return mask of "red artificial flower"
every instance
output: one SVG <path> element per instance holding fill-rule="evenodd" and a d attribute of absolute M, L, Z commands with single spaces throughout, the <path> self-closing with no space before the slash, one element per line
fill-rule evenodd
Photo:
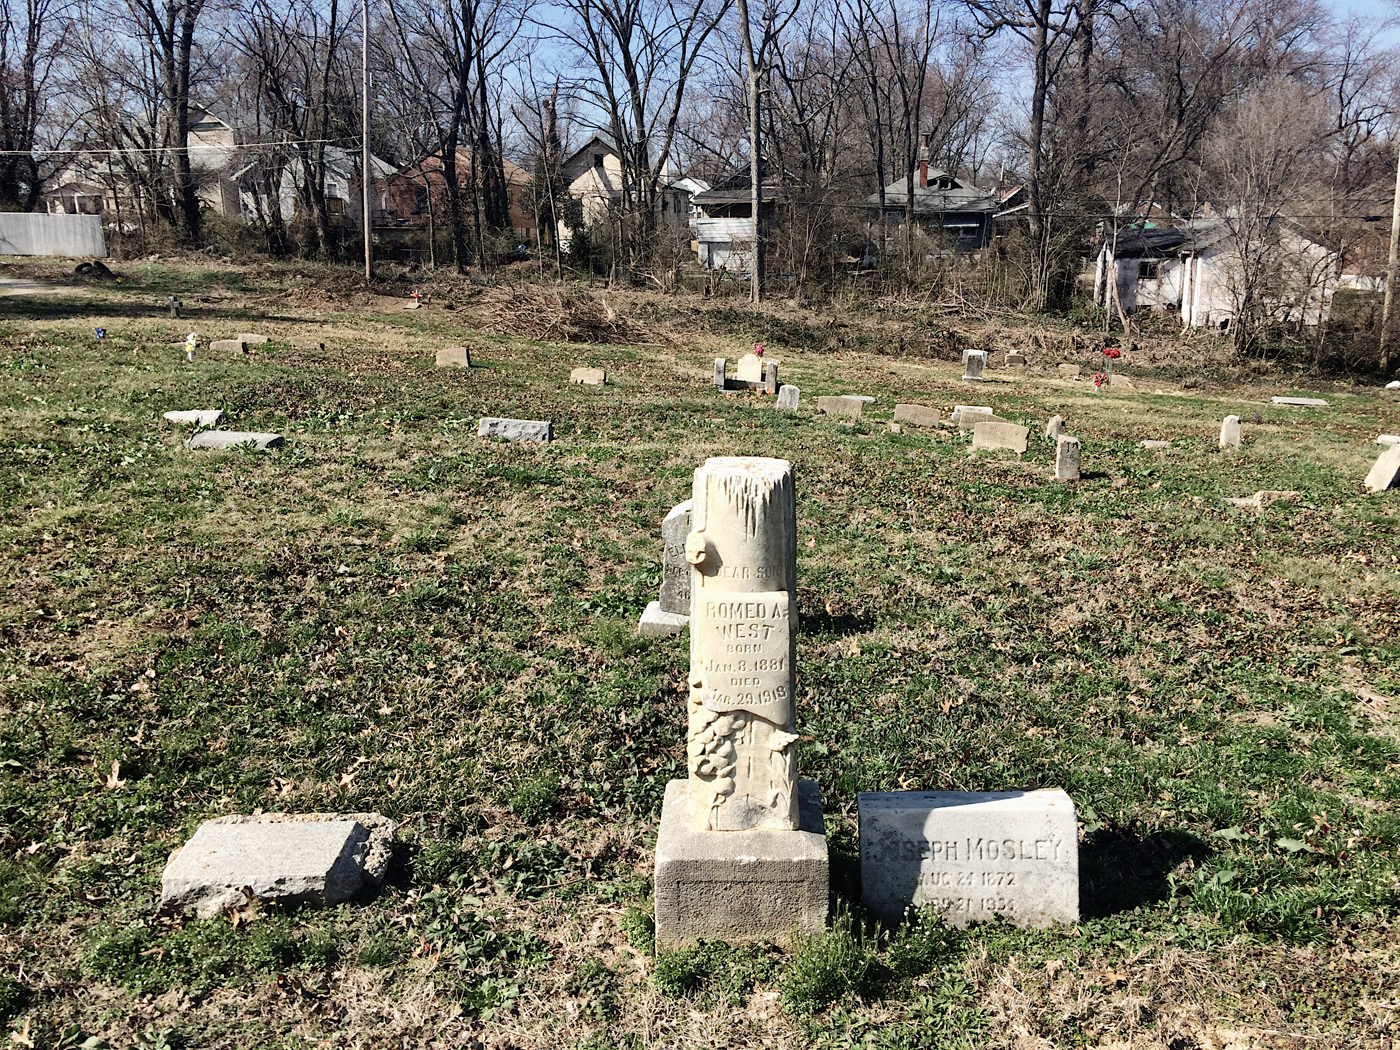
<path fill-rule="evenodd" d="M 1121 352 L 1119 348 L 1115 347 L 1103 349 L 1103 355 L 1111 359 L 1117 359 L 1121 357 Z"/>
<path fill-rule="evenodd" d="M 760 343 L 756 343 L 753 349 L 753 353 L 757 356 L 761 357 L 764 352 L 764 346 Z"/>

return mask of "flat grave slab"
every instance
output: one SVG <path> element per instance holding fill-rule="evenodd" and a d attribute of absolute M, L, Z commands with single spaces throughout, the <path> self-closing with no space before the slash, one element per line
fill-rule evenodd
<path fill-rule="evenodd" d="M 1364 485 L 1369 492 L 1385 491 L 1395 486 L 1400 477 L 1400 445 L 1393 445 L 1381 454 L 1365 478 Z"/>
<path fill-rule="evenodd" d="M 601 368 L 592 368 L 582 367 L 572 369 L 569 378 L 570 384 L 591 385 L 604 385 L 606 381 L 606 371 Z"/>
<path fill-rule="evenodd" d="M 472 365 L 469 347 L 463 346 L 454 346 L 452 347 L 438 347 L 435 352 L 435 368 L 470 368 Z"/>
<path fill-rule="evenodd" d="M 1298 407 L 1327 407 L 1330 403 L 1325 400 L 1319 399 L 1296 397 L 1272 397 L 1272 403 L 1278 405 Z"/>
<path fill-rule="evenodd" d="M 309 337 L 291 337 L 290 344 L 293 348 L 300 349 L 323 350 L 325 344 L 318 339 Z"/>
<path fill-rule="evenodd" d="M 860 418 L 865 402 L 857 398 L 841 396 L 822 396 L 815 399 L 817 412 L 853 418 Z"/>
<path fill-rule="evenodd" d="M 224 450 L 242 446 L 248 446 L 262 450 L 281 447 L 285 444 L 285 439 L 281 434 L 270 433 L 209 430 L 203 432 L 190 439 L 189 444 L 190 449 L 205 450 Z"/>
<path fill-rule="evenodd" d="M 523 420 L 489 417 L 483 417 L 479 423 L 478 436 L 509 441 L 534 441 L 547 443 L 553 440 L 552 422 L 548 421 Z"/>
<path fill-rule="evenodd" d="M 264 345 L 271 342 L 271 337 L 264 334 L 240 333 L 236 338 L 248 345 Z"/>
<path fill-rule="evenodd" d="M 1026 452 L 1028 446 L 1029 428 L 1007 422 L 977 421 L 973 428 L 973 449 L 991 449 L 1006 448 L 1021 454 Z"/>
<path fill-rule="evenodd" d="M 215 340 L 209 343 L 209 350 L 216 352 L 224 352 L 247 353 L 247 344 L 241 339 L 230 339 L 228 340 Z"/>
<path fill-rule="evenodd" d="M 1171 442 L 1167 440 L 1160 440 L 1148 439 L 1140 442 L 1140 447 L 1147 450 L 1162 450 L 1170 447 Z"/>
<path fill-rule="evenodd" d="M 163 413 L 163 418 L 169 422 L 184 425 L 212 426 L 225 421 L 227 417 L 223 411 L 215 409 L 216 410 L 187 410 L 171 411 Z"/>
<path fill-rule="evenodd" d="M 893 417 L 894 421 L 919 426 L 932 427 L 940 424 L 940 414 L 937 409 L 915 404 L 896 404 Z"/>

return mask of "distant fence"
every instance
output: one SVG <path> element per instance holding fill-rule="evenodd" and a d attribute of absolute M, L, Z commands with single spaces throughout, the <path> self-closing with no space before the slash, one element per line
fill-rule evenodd
<path fill-rule="evenodd" d="M 0 255 L 88 257 L 108 257 L 100 215 L 84 215 L 0 212 Z"/>

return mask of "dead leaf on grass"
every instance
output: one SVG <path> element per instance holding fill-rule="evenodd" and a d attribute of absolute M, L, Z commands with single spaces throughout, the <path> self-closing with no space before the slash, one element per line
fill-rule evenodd
<path fill-rule="evenodd" d="M 105 788 L 112 790 L 118 790 L 126 784 L 126 780 L 120 778 L 120 764 L 118 760 L 113 760 L 111 764 L 111 769 L 105 781 Z"/>
<path fill-rule="evenodd" d="M 10 1036 L 10 1040 L 17 1045 L 29 1048 L 36 1047 L 30 1035 L 31 1020 L 26 1017 L 20 1029 L 11 1031 Z"/>

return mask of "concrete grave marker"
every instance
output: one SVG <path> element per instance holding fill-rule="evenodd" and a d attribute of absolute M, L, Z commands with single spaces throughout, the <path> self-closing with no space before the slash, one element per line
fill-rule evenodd
<path fill-rule="evenodd" d="M 793 929 L 820 929 L 825 925 L 829 887 L 827 849 L 816 784 L 797 779 L 794 676 L 795 638 L 796 512 L 791 463 L 760 457 L 717 457 L 694 472 L 691 531 L 685 543 L 687 560 L 693 567 L 687 745 L 689 780 L 668 783 L 655 856 L 656 944 L 664 950 L 702 939 L 787 941 Z"/>
<path fill-rule="evenodd" d="M 183 425 L 213 426 L 226 421 L 227 418 L 223 410 L 193 410 L 171 411 L 163 413 L 163 418 L 170 422 Z"/>
<path fill-rule="evenodd" d="M 604 385 L 606 381 L 606 371 L 601 368 L 576 368 L 571 370 L 569 380 L 571 384 L 592 385 Z"/>
<path fill-rule="evenodd" d="M 231 340 L 215 340 L 210 342 L 209 349 L 214 352 L 224 352 L 247 353 L 247 344 L 241 339 L 233 339 Z"/>
<path fill-rule="evenodd" d="M 987 351 L 968 351 L 965 360 L 965 372 L 961 379 L 965 381 L 980 382 L 984 381 L 983 373 L 987 360 Z"/>
<path fill-rule="evenodd" d="M 1077 364 L 1063 364 L 1056 365 L 1058 374 L 1068 377 L 1078 377 L 1081 373 L 1081 366 Z"/>
<path fill-rule="evenodd" d="M 973 449 L 991 449 L 1006 448 L 1021 454 L 1027 450 L 1029 433 L 1029 429 L 1009 422 L 977 421 L 973 428 Z"/>
<path fill-rule="evenodd" d="M 321 350 L 325 349 L 325 344 L 318 339 L 310 337 L 292 337 L 289 344 L 294 348 L 298 349 Z"/>
<path fill-rule="evenodd" d="M 1400 445 L 1393 445 L 1380 455 L 1366 477 L 1364 483 L 1366 489 L 1370 492 L 1384 491 L 1396 486 L 1397 480 L 1400 480 Z"/>
<path fill-rule="evenodd" d="M 816 399 L 816 410 L 821 413 L 842 416 L 854 419 L 860 418 L 865 402 L 858 398 L 839 396 L 823 396 Z"/>
<path fill-rule="evenodd" d="M 1381 445 L 1395 445 L 1400 444 L 1400 436 L 1383 434 L 1376 439 L 1376 444 Z"/>
<path fill-rule="evenodd" d="M 779 389 L 777 395 L 776 408 L 783 411 L 794 411 L 799 407 L 800 399 L 800 388 L 790 384 L 782 384 Z"/>
<path fill-rule="evenodd" d="M 1318 399 L 1295 397 L 1272 397 L 1272 403 L 1278 405 L 1296 407 L 1327 407 L 1329 404 L 1326 400 Z"/>
<path fill-rule="evenodd" d="M 1028 363 L 1025 355 L 1017 352 L 1008 351 L 1005 356 L 1005 363 L 1007 367 L 1025 367 Z"/>
<path fill-rule="evenodd" d="M 762 358 L 753 354 L 746 354 L 739 359 L 737 366 L 735 378 L 741 382 L 762 384 L 764 380 L 764 362 Z"/>
<path fill-rule="evenodd" d="M 691 528 L 691 501 L 687 500 L 672 508 L 663 519 L 661 529 L 663 544 L 663 577 L 658 600 L 649 603 L 640 620 L 639 631 L 642 635 L 663 637 L 680 633 L 690 620 L 691 567 L 686 558 L 685 543 Z"/>
<path fill-rule="evenodd" d="M 894 421 L 919 426 L 929 427 L 938 426 L 940 421 L 940 414 L 937 409 L 915 404 L 896 404 L 893 417 Z"/>
<path fill-rule="evenodd" d="M 390 857 L 389 844 L 396 825 L 378 814 L 316 814 L 296 815 L 270 814 L 257 817 L 224 817 L 202 823 L 190 840 L 171 855 L 162 875 L 161 911 L 210 918 L 248 902 L 247 889 L 258 899 L 287 904 L 328 905 L 350 900 L 363 889 L 381 886 Z"/>
<path fill-rule="evenodd" d="M 977 423 L 1008 423 L 1008 420 L 986 412 L 964 411 L 959 417 L 957 424 L 960 432 L 973 431 Z"/>
<path fill-rule="evenodd" d="M 472 364 L 469 346 L 454 346 L 452 347 L 438 347 L 435 352 L 435 368 L 471 368 Z"/>
<path fill-rule="evenodd" d="M 236 338 L 249 345 L 263 345 L 268 344 L 272 341 L 270 336 L 263 334 L 241 333 Z"/>
<path fill-rule="evenodd" d="M 772 395 L 776 394 L 780 386 L 778 378 L 778 362 L 774 361 L 769 361 L 765 363 L 764 369 L 763 390 L 766 394 Z"/>
<path fill-rule="evenodd" d="M 716 390 L 723 391 L 726 389 L 726 358 L 715 358 L 713 368 L 713 384 Z"/>
<path fill-rule="evenodd" d="M 1170 447 L 1171 443 L 1167 440 L 1157 440 L 1150 439 L 1139 442 L 1141 448 L 1148 450 L 1162 450 Z"/>
<path fill-rule="evenodd" d="M 950 417 L 952 422 L 956 423 L 960 421 L 961 417 L 964 412 L 982 413 L 989 415 L 993 414 L 993 408 L 989 406 L 978 406 L 956 405 Z"/>
<path fill-rule="evenodd" d="M 1229 415 L 1223 420 L 1220 433 L 1219 444 L 1220 448 L 1239 447 L 1241 443 L 1241 422 L 1239 416 Z"/>
<path fill-rule="evenodd" d="M 1056 449 L 1055 476 L 1057 481 L 1068 482 L 1080 480 L 1081 462 L 1081 447 L 1079 438 L 1062 434 L 1058 439 Z"/>
<path fill-rule="evenodd" d="M 1064 421 L 1061 416 L 1055 415 L 1048 421 L 1045 432 L 1045 437 L 1051 440 L 1055 440 L 1065 433 Z"/>
<path fill-rule="evenodd" d="M 553 440 L 552 423 L 548 421 L 524 420 L 490 417 L 483 417 L 479 423 L 478 436 L 516 442 L 532 441 L 548 443 Z"/>
<path fill-rule="evenodd" d="M 208 430 L 194 436 L 188 443 L 188 447 L 197 450 L 225 450 L 245 445 L 260 450 L 282 447 L 285 442 L 283 435 L 272 433 L 226 431 Z"/>
<path fill-rule="evenodd" d="M 1061 790 L 1023 792 L 911 792 L 859 793 L 858 801 L 862 902 L 879 917 L 891 922 L 901 920 L 906 908 L 930 905 L 955 926 L 1000 915 L 1022 928 L 1045 928 L 1057 922 L 1073 923 L 1079 921 L 1079 870 L 1076 814 L 1072 800 Z"/>

